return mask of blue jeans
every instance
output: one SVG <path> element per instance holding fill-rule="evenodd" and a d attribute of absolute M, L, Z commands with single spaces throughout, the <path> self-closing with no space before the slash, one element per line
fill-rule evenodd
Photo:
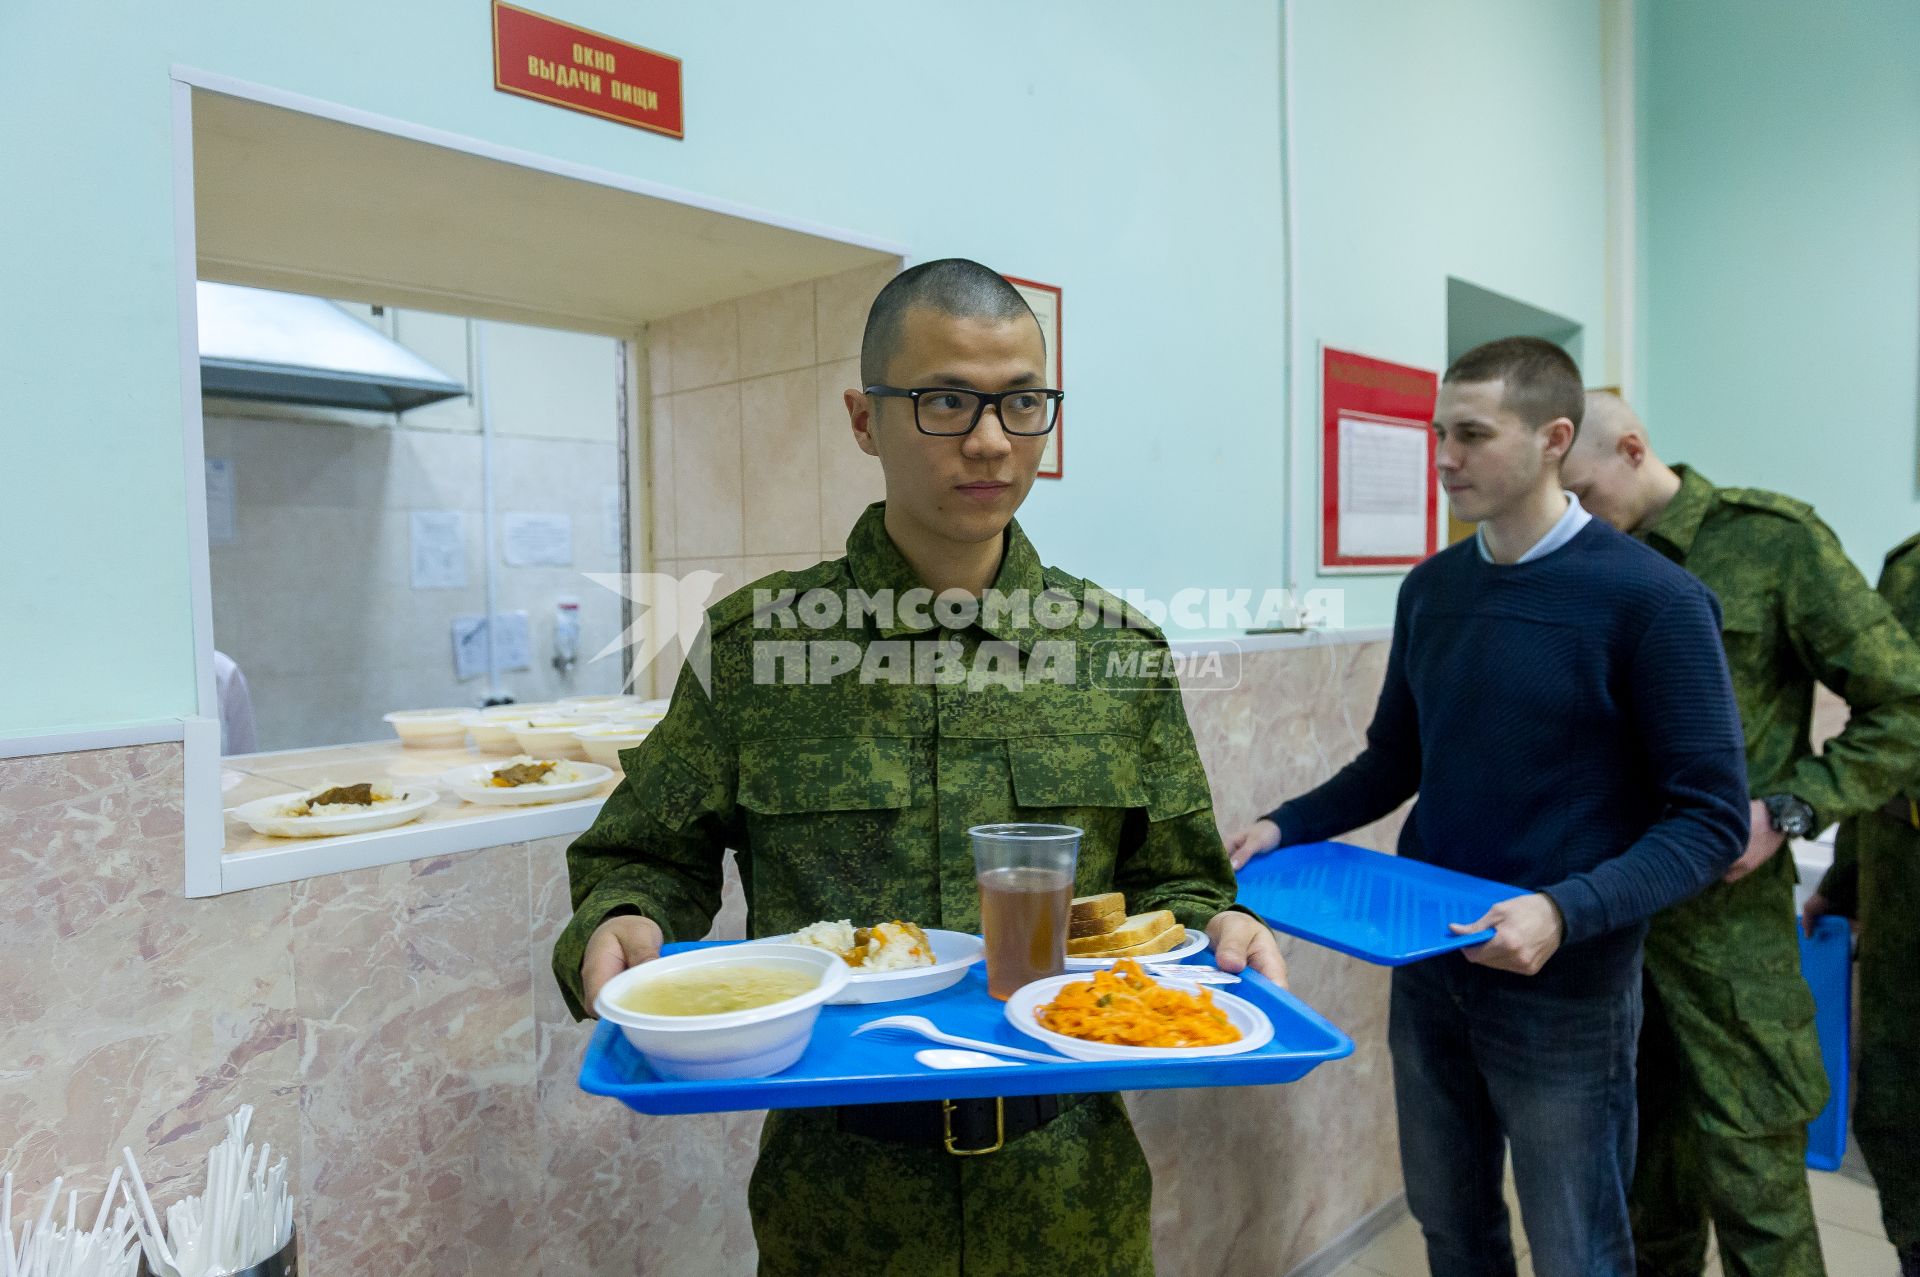
<path fill-rule="evenodd" d="M 1575 995 L 1448 955 L 1394 970 L 1389 1037 L 1393 1065 L 1402 1164 L 1410 1209 L 1425 1234 L 1432 1277 L 1515 1277 L 1516 1262 L 1502 1189 L 1504 1153 L 1511 1146 L 1518 1199 L 1537 1277 L 1631 1277 L 1635 1269 L 1627 1202 L 1636 1142 L 1635 1054 L 1642 1012 L 1639 974 L 1619 992 Z"/>

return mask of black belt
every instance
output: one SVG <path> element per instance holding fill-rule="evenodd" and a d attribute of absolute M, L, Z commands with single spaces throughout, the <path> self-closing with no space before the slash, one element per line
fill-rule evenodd
<path fill-rule="evenodd" d="M 1039 1095 L 847 1106 L 834 1109 L 840 1131 L 890 1143 L 939 1147 L 958 1157 L 996 1152 L 1007 1143 L 1047 1124 L 1081 1098 L 1076 1096 Z"/>
<path fill-rule="evenodd" d="M 1920 829 L 1920 802 L 1903 796 L 1890 800 L 1880 810 L 1882 814 L 1916 829 Z"/>

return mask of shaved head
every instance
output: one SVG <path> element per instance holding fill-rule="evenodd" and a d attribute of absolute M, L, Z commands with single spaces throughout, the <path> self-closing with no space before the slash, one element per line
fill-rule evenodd
<path fill-rule="evenodd" d="M 896 275 L 880 292 L 870 308 L 861 347 L 862 385 L 886 382 L 890 361 L 900 347 L 908 311 L 921 307 L 944 317 L 1005 321 L 1019 320 L 1033 325 L 1033 332 L 1040 334 L 1039 322 L 1017 289 L 994 270 L 969 259 L 947 258 L 921 264 Z"/>
<path fill-rule="evenodd" d="M 1678 488 L 1679 479 L 1651 450 L 1647 429 L 1632 408 L 1617 394 L 1610 391 L 1587 391 L 1581 432 L 1562 465 L 1562 481 L 1591 513 L 1625 532 L 1641 531 L 1657 519 Z"/>
<path fill-rule="evenodd" d="M 1598 455 L 1609 455 L 1616 451 L 1619 441 L 1631 433 L 1637 433 L 1643 441 L 1648 439 L 1647 428 L 1630 406 L 1615 392 L 1603 390 L 1590 390 L 1585 395 L 1585 411 L 1580 435 L 1574 447 Z"/>

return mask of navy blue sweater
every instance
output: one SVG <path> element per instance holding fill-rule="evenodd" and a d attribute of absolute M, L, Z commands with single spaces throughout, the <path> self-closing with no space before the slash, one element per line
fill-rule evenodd
<path fill-rule="evenodd" d="M 1565 915 L 1566 942 L 1536 980 L 1572 992 L 1614 990 L 1633 977 L 1648 917 L 1714 882 L 1743 850 L 1748 834 L 1748 798 L 1741 727 L 1720 639 L 1718 604 L 1697 578 L 1596 518 L 1562 548 L 1524 565 L 1490 565 L 1467 538 L 1414 568 L 1400 592 L 1385 682 L 1363 753 L 1325 784 L 1272 813 L 1287 844 L 1319 841 L 1377 820 L 1418 792 L 1400 838 L 1399 854 L 1513 885 L 1547 892 Z"/>

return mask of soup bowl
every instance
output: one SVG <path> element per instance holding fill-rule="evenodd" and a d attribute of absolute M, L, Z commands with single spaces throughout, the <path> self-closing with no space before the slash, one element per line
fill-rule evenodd
<path fill-rule="evenodd" d="M 791 1066 L 807 1048 L 822 1005 L 844 989 L 853 971 L 834 954 L 807 946 L 755 943 L 693 950 L 649 962 L 619 974 L 602 987 L 593 1007 L 598 1017 L 616 1025 L 659 1078 L 673 1080 L 768 1077 Z M 708 971 L 719 972 L 731 967 L 764 967 L 808 976 L 812 982 L 805 992 L 766 1005 L 716 1014 L 662 1015 L 631 1010 L 622 1003 L 650 982 Z"/>

